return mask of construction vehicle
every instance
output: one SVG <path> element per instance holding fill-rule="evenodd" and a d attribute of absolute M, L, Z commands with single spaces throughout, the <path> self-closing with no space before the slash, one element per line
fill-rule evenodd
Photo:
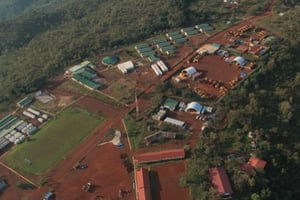
<path fill-rule="evenodd" d="M 86 192 L 90 192 L 91 190 L 92 185 L 89 181 L 88 183 L 82 186 L 82 190 Z"/>

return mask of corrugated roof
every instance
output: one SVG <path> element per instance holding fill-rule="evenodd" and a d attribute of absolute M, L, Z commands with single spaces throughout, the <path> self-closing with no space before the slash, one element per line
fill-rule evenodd
<path fill-rule="evenodd" d="M 26 97 L 24 98 L 18 102 L 17 103 L 18 106 L 23 107 L 31 103 L 32 102 L 32 98 L 28 97 Z"/>
<path fill-rule="evenodd" d="M 188 104 L 185 110 L 186 112 L 192 110 L 198 113 L 200 113 L 203 108 L 203 106 L 197 102 L 192 102 Z"/>
<path fill-rule="evenodd" d="M 164 102 L 164 107 L 165 107 L 173 111 L 175 110 L 179 103 L 179 101 L 171 98 L 167 98 Z"/>
<path fill-rule="evenodd" d="M 143 168 L 139 168 L 141 169 L 136 170 L 136 184 L 137 194 L 138 200 L 150 200 L 153 198 L 151 197 L 150 182 L 149 177 L 148 170 Z"/>
<path fill-rule="evenodd" d="M 158 152 L 145 153 L 137 155 L 135 159 L 140 163 L 148 163 L 161 161 L 166 160 L 180 159 L 185 157 L 185 150 L 183 149 L 174 149 L 170 150 L 166 150 Z"/>
<path fill-rule="evenodd" d="M 92 89 L 97 89 L 101 87 L 101 84 L 97 82 L 95 82 L 86 78 L 79 74 L 74 74 L 73 76 L 73 80 L 74 79 L 79 82 L 83 84 Z"/>
<path fill-rule="evenodd" d="M 249 162 L 248 160 L 248 165 L 251 167 L 257 168 L 264 169 L 267 163 L 266 161 L 253 157 L 250 157 Z"/>
<path fill-rule="evenodd" d="M 185 32 L 194 31 L 196 29 L 193 27 L 189 27 L 181 29 L 181 32 Z"/>
<path fill-rule="evenodd" d="M 149 44 L 145 43 L 140 43 L 142 44 L 138 44 L 134 47 L 137 49 L 148 47 L 149 47 Z"/>
<path fill-rule="evenodd" d="M 183 72 L 188 74 L 191 75 L 197 72 L 198 71 L 194 68 L 196 67 L 191 66 L 183 70 Z"/>
<path fill-rule="evenodd" d="M 73 73 L 83 68 L 91 65 L 91 62 L 89 61 L 85 61 L 81 63 L 70 68 L 69 71 Z"/>
<path fill-rule="evenodd" d="M 216 190 L 219 194 L 232 194 L 233 191 L 232 190 L 231 185 L 229 181 L 228 177 L 224 168 L 222 167 L 216 167 L 214 168 L 210 168 L 210 176 L 212 183 L 212 185 Z"/>

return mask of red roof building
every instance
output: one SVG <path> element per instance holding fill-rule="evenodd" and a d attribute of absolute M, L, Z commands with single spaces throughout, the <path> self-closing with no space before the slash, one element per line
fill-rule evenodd
<path fill-rule="evenodd" d="M 248 165 L 254 168 L 257 168 L 264 169 L 267 163 L 266 161 L 253 157 L 250 157 L 249 162 L 248 160 Z"/>
<path fill-rule="evenodd" d="M 250 157 L 248 162 L 246 163 L 242 163 L 242 167 L 245 172 L 249 173 L 255 168 L 256 170 L 256 168 L 260 169 L 264 169 L 267 163 L 266 161 L 253 157 Z"/>
<path fill-rule="evenodd" d="M 216 167 L 214 168 L 210 168 L 210 176 L 212 183 L 212 185 L 216 190 L 219 194 L 223 195 L 232 194 L 233 191 L 232 190 L 231 185 L 229 181 L 228 177 L 224 168 L 220 167 Z"/>
<path fill-rule="evenodd" d="M 151 197 L 150 182 L 149 177 L 148 170 L 143 168 L 139 168 L 141 169 L 136 170 L 136 183 L 137 199 L 140 200 L 149 200 L 153 199 Z"/>
<path fill-rule="evenodd" d="M 168 160 L 181 159 L 185 157 L 185 150 L 183 149 L 173 149 L 171 150 L 166 150 L 158 152 L 145 153 L 137 155 L 135 158 L 135 160 L 139 163 L 148 163 L 161 161 Z"/>

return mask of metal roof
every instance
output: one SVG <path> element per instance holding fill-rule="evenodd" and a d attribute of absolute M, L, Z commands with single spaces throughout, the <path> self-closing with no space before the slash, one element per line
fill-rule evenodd
<path fill-rule="evenodd" d="M 191 66 L 183 70 L 183 72 L 188 74 L 191 75 L 197 72 L 198 71 L 194 68 L 196 67 Z"/>
<path fill-rule="evenodd" d="M 219 194 L 230 194 L 233 192 L 228 177 L 224 168 L 222 167 L 217 167 L 213 168 L 210 168 L 210 172 L 209 172 L 213 187 L 214 187 Z"/>
<path fill-rule="evenodd" d="M 136 159 L 138 163 L 148 163 L 162 161 L 166 160 L 181 159 L 185 157 L 185 150 L 183 149 L 170 149 L 172 150 L 167 150 L 156 152 L 145 153 L 137 155 L 135 159 Z"/>
<path fill-rule="evenodd" d="M 137 194 L 138 200 L 149 200 L 153 199 L 151 197 L 150 182 L 149 177 L 148 170 L 144 168 L 139 168 L 141 169 L 136 170 L 136 184 Z"/>
<path fill-rule="evenodd" d="M 186 112 L 192 110 L 198 113 L 200 113 L 203 108 L 203 106 L 197 102 L 192 102 L 188 104 L 185 110 Z"/>
<path fill-rule="evenodd" d="M 235 60 L 232 60 L 236 62 L 240 65 L 245 65 L 246 64 L 246 60 L 242 57 L 239 56 L 233 59 Z"/>

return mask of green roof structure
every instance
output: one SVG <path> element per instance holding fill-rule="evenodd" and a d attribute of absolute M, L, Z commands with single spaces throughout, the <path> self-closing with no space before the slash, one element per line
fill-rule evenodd
<path fill-rule="evenodd" d="M 4 117 L 0 120 L 0 127 L 8 121 L 14 118 L 14 116 L 10 114 Z"/>
<path fill-rule="evenodd" d="M 171 42 L 166 42 L 158 44 L 157 45 L 158 48 L 172 45 L 169 43 Z"/>
<path fill-rule="evenodd" d="M 208 24 L 206 23 L 201 24 L 197 25 L 194 27 L 200 30 L 202 32 L 212 31 L 214 28 Z"/>
<path fill-rule="evenodd" d="M 102 64 L 107 65 L 115 65 L 119 60 L 119 58 L 115 56 L 105 56 L 102 60 Z"/>
<path fill-rule="evenodd" d="M 195 30 L 195 28 L 193 27 L 189 27 L 181 29 L 181 32 L 187 32 Z"/>
<path fill-rule="evenodd" d="M 85 61 L 81 63 L 70 68 L 69 71 L 73 73 L 75 73 L 83 68 L 88 67 L 90 67 L 94 65 L 89 61 Z"/>
<path fill-rule="evenodd" d="M 78 73 L 79 74 L 74 74 L 73 77 L 73 79 L 79 82 L 85 86 L 91 89 L 97 89 L 101 87 L 102 85 L 99 83 L 92 80 L 86 78 Z"/>
<path fill-rule="evenodd" d="M 0 131 L 1 131 L 10 127 L 15 124 L 18 120 L 18 117 L 14 116 L 13 117 L 13 118 L 6 122 L 2 125 L 1 124 Z"/>
<path fill-rule="evenodd" d="M 178 32 L 168 32 L 170 33 L 166 33 L 166 34 L 167 37 L 179 35 L 181 34 Z"/>
<path fill-rule="evenodd" d="M 164 107 L 170 109 L 168 110 L 174 111 L 177 107 L 179 103 L 179 101 L 171 98 L 167 98 L 164 102 L 164 106 L 163 104 Z"/>
<path fill-rule="evenodd" d="M 185 35 L 187 36 L 199 34 L 198 30 L 192 29 L 194 30 L 189 30 L 184 32 Z"/>
<path fill-rule="evenodd" d="M 180 34 L 178 35 L 170 36 L 169 38 L 172 40 L 181 39 L 179 38 L 184 38 L 184 36 Z"/>
<path fill-rule="evenodd" d="M 161 59 L 157 58 L 154 54 L 149 56 L 148 55 L 148 60 L 151 62 L 153 62 Z"/>
<path fill-rule="evenodd" d="M 149 44 L 145 43 L 141 43 L 139 44 L 138 44 L 134 47 L 137 49 L 149 47 Z"/>
<path fill-rule="evenodd" d="M 79 74 L 84 77 L 88 79 L 92 79 L 96 77 L 97 76 L 95 72 L 89 70 L 88 71 L 86 67 L 85 69 L 84 69 L 77 73 L 78 74 Z"/>
<path fill-rule="evenodd" d="M 149 51 L 153 50 L 152 49 L 151 47 L 144 47 L 146 48 L 137 49 L 138 52 L 141 53 Z"/>
<path fill-rule="evenodd" d="M 32 104 L 32 98 L 28 97 L 26 97 L 24 98 L 18 102 L 17 101 L 17 106 L 21 107 L 22 108 L 30 104 L 31 102 Z"/>
<path fill-rule="evenodd" d="M 145 52 L 140 54 L 140 55 L 142 58 L 147 57 L 148 57 L 155 54 L 155 52 L 153 51 L 151 52 Z"/>
<path fill-rule="evenodd" d="M 160 51 L 164 51 L 173 50 L 175 49 L 175 47 L 171 45 L 169 46 L 162 47 L 161 46 Z"/>
<path fill-rule="evenodd" d="M 154 39 L 154 44 L 158 44 L 167 42 L 167 39 L 165 38 L 160 38 L 155 40 Z"/>
<path fill-rule="evenodd" d="M 185 43 L 187 40 L 188 39 L 184 37 L 182 38 L 174 39 L 174 42 L 177 43 Z"/>

